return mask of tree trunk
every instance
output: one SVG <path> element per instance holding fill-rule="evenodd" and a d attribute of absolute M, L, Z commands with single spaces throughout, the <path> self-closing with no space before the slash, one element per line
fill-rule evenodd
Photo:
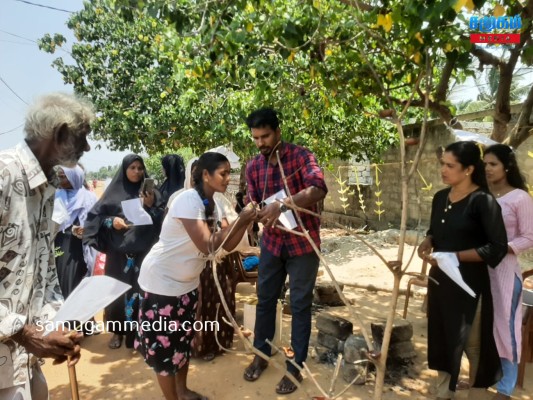
<path fill-rule="evenodd" d="M 510 93 L 512 81 L 512 73 L 514 69 L 514 65 L 510 66 L 511 62 L 500 68 L 500 78 L 496 98 L 495 108 L 493 118 L 494 118 L 493 131 L 491 137 L 491 139 L 501 143 L 507 136 L 508 123 L 511 119 L 510 100 Z"/>
<path fill-rule="evenodd" d="M 378 400 L 382 399 L 386 369 L 386 364 L 395 314 L 396 312 L 397 304 L 400 291 L 401 272 L 393 274 L 394 278 L 393 287 L 391 298 L 391 303 L 389 307 L 381 348 L 381 355 L 378 361 L 375 362 L 377 372 L 373 399 Z"/>
<path fill-rule="evenodd" d="M 531 86 L 526 99 L 524 103 L 516 126 L 513 130 L 506 142 L 509 145 L 516 148 L 532 135 L 531 122 L 530 122 L 533 109 L 533 86 Z"/>
<path fill-rule="evenodd" d="M 449 107 L 440 104 L 434 103 L 430 103 L 430 110 L 437 112 L 445 124 L 455 129 L 463 129 L 462 125 L 459 121 L 455 119 Z"/>

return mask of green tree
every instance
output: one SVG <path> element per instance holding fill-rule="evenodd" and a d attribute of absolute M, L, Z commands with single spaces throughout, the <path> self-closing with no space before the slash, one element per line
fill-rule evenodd
<path fill-rule="evenodd" d="M 249 135 L 242 123 L 244 116 L 259 104 L 273 105 L 283 112 L 284 129 L 289 139 L 305 144 L 322 156 L 346 157 L 350 153 L 379 151 L 394 139 L 388 128 L 372 116 L 380 108 L 397 109 L 410 98 L 417 78 L 423 74 L 432 76 L 429 99 L 430 109 L 448 123 L 454 116 L 454 108 L 447 99 L 451 83 L 476 74 L 469 67 L 475 58 L 481 65 L 499 68 L 500 80 L 495 107 L 493 137 L 501 141 L 507 137 L 510 114 L 509 92 L 518 58 L 528 66 L 533 58 L 530 17 L 533 13 L 533 0 L 523 6 L 517 0 L 505 0 L 505 9 L 491 0 L 408 0 L 370 1 L 366 3 L 347 0 L 328 1 L 316 0 L 243 0 L 208 2 L 181 0 L 170 3 L 153 0 L 98 0 L 85 4 L 85 8 L 70 19 L 69 24 L 79 41 L 71 48 L 76 65 L 65 65 L 60 57 L 54 63 L 67 82 L 73 83 L 77 91 L 92 98 L 101 114 L 95 132 L 102 138 L 108 138 L 116 148 L 159 150 L 170 140 L 173 147 L 189 146 L 199 151 L 230 140 L 246 153 Z M 487 14 L 523 15 L 522 40 L 504 57 L 497 57 L 482 47 L 470 44 L 465 11 Z M 527 137 L 529 120 L 522 119 L 509 141 L 516 146 Z M 51 52 L 65 40 L 59 35 L 47 35 L 40 42 L 43 49 Z M 421 90 L 416 90 L 410 105 L 421 108 L 426 101 Z M 529 91 L 524 110 L 528 118 L 533 107 L 533 90 Z"/>
<path fill-rule="evenodd" d="M 90 97 L 101 114 L 94 131 L 99 138 L 109 139 L 115 148 L 137 151 L 142 147 L 151 153 L 170 145 L 174 148 L 188 146 L 199 152 L 223 143 L 233 142 L 236 152 L 245 157 L 253 153 L 249 133 L 243 122 L 245 116 L 253 109 L 261 105 L 272 105 L 282 112 L 284 134 L 287 139 L 310 147 L 323 160 L 329 157 L 348 157 L 350 153 L 366 153 L 372 158 L 396 140 L 391 128 L 372 115 L 361 113 L 363 109 L 374 111 L 380 106 L 373 98 L 366 99 L 363 91 L 342 91 L 343 81 L 323 76 L 335 73 L 314 71 L 322 67 L 317 58 L 330 56 L 334 50 L 317 49 L 314 55 L 308 52 L 274 51 L 268 48 L 249 48 L 256 40 L 253 27 L 245 20 L 250 19 L 268 29 L 269 24 L 259 12 L 245 7 L 243 16 L 236 16 L 242 2 L 236 2 L 223 12 L 217 2 L 205 4 L 213 9 L 197 20 L 192 2 L 176 2 L 175 9 L 157 10 L 154 1 L 137 10 L 130 7 L 113 8 L 110 1 L 101 0 L 85 4 L 85 9 L 74 15 L 69 23 L 79 41 L 71 46 L 76 65 L 66 65 L 60 57 L 54 63 L 67 82 L 74 84 L 76 91 Z M 280 15 L 295 3 L 288 2 L 276 14 L 278 31 L 299 33 L 301 28 L 281 22 Z M 317 9 L 308 3 L 297 17 L 306 25 L 312 24 L 317 17 Z M 53 51 L 58 37 L 44 37 L 40 44 L 46 51 Z M 343 18 L 335 24 L 339 26 L 351 17 L 345 12 Z M 348 73 L 349 65 L 343 60 L 344 65 L 336 67 Z M 215 18 L 218 11 L 222 12 L 222 21 Z"/>
<path fill-rule="evenodd" d="M 493 0 L 411 0 L 365 1 L 345 0 L 334 1 L 306 0 L 196 2 L 183 0 L 163 5 L 154 1 L 133 1 L 141 9 L 147 9 L 174 22 L 184 45 L 180 48 L 194 76 L 203 82 L 213 83 L 219 72 L 233 78 L 258 77 L 259 93 L 267 92 L 272 80 L 288 84 L 289 92 L 309 93 L 309 87 L 318 82 L 327 100 L 332 96 L 369 112 L 373 111 L 366 99 L 375 96 L 379 105 L 391 109 L 405 104 L 418 76 L 429 73 L 433 78 L 429 93 L 429 108 L 446 122 L 452 122 L 454 109 L 448 99 L 450 85 L 476 73 L 469 67 L 475 59 L 480 65 L 497 68 L 500 76 L 495 105 L 493 138 L 499 141 L 507 140 L 515 147 L 528 137 L 530 126 L 529 120 L 533 106 L 533 87 L 528 93 L 517 128 L 511 134 L 508 124 L 510 117 L 510 92 L 518 60 L 529 66 L 533 61 L 533 45 L 531 39 L 531 18 L 533 14 L 533 1 L 506 0 L 502 2 Z M 468 17 L 472 13 L 479 15 L 509 16 L 520 15 L 522 22 L 520 43 L 501 56 L 469 41 Z M 409 105 L 422 108 L 426 102 L 423 92 L 415 89 L 414 97 Z M 287 73 L 298 77 L 286 83 Z M 117 7 L 133 3 L 117 0 Z M 242 89 L 246 85 L 232 82 Z"/>

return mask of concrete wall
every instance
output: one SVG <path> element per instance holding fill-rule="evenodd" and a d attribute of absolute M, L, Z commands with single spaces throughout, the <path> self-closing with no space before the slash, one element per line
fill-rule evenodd
<path fill-rule="evenodd" d="M 353 194 L 346 196 L 348 206 L 345 210 L 342 206 L 339 179 L 348 183 L 349 171 L 355 168 L 347 162 L 335 161 L 333 170 L 325 172 L 329 192 L 324 203 L 324 211 L 339 222 L 355 227 L 361 227 L 367 225 L 375 229 L 384 229 L 390 227 L 398 227 L 401 219 L 401 194 L 399 152 L 398 147 L 392 147 L 383 156 L 383 164 L 378 165 L 382 204 L 381 208 L 385 210 L 380 219 L 374 210 L 378 209 L 375 204 L 377 189 L 375 175 L 375 166 L 370 167 L 373 184 L 360 186 L 366 208 L 365 213 L 360 209 L 358 191 L 355 185 L 350 185 L 347 193 L 352 192 Z M 415 229 L 418 225 L 418 218 L 422 219 L 420 224 L 423 228 L 428 226 L 431 209 L 431 202 L 435 192 L 445 187 L 441 182 L 440 173 L 440 166 L 436 151 L 439 147 L 443 147 L 455 141 L 453 136 L 444 125 L 434 122 L 429 127 L 427 143 L 418 168 L 427 185 L 423 181 L 419 174 L 415 175 L 409 186 L 408 221 L 408 228 Z M 517 149 L 517 156 L 520 167 L 528 179 L 529 183 L 533 186 L 533 158 L 528 155 L 528 151 L 533 153 L 533 137 L 531 137 Z M 487 129 L 491 128 L 491 124 L 467 122 L 465 129 L 487 134 Z M 406 137 L 418 135 L 419 126 L 412 125 L 404 127 Z M 406 146 L 406 160 L 412 160 L 419 145 Z M 431 189 L 426 188 L 431 184 Z"/>

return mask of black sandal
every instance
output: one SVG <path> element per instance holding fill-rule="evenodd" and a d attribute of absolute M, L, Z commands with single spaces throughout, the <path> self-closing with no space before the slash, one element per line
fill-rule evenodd
<path fill-rule="evenodd" d="M 252 382 L 257 380 L 268 366 L 268 362 L 260 357 L 256 355 L 252 362 L 245 370 L 243 376 L 245 380 Z"/>
<path fill-rule="evenodd" d="M 287 375 L 285 375 L 280 381 L 276 387 L 276 393 L 279 394 L 283 395 L 293 393 L 299 387 L 293 383 L 289 378 Z M 295 373 L 297 374 L 293 374 L 294 378 L 299 382 L 302 382 L 303 378 L 303 377 L 300 372 Z M 286 374 L 287 374 L 291 372 L 287 372 Z"/>

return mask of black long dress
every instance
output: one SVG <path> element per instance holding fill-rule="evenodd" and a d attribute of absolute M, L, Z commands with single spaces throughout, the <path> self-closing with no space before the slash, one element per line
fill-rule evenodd
<path fill-rule="evenodd" d="M 182 157 L 176 154 L 170 154 L 163 157 L 162 162 L 162 166 L 165 172 L 166 178 L 159 188 L 164 205 L 167 205 L 169 199 L 172 194 L 184 187 L 185 173 L 185 165 Z"/>
<path fill-rule="evenodd" d="M 433 200 L 430 227 L 428 234 L 432 235 L 434 251 L 447 252 L 455 252 L 474 248 L 485 262 L 460 262 L 459 270 L 464 280 L 476 294 L 476 298 L 471 297 L 436 266 L 431 268 L 429 276 L 438 282 L 438 285 L 430 279 L 428 286 L 428 368 L 448 372 L 451 376 L 449 389 L 454 392 L 460 371 L 461 358 L 465 348 L 480 297 L 482 298 L 481 323 L 481 354 L 474 387 L 488 387 L 497 382 L 501 376 L 500 360 L 493 336 L 493 312 L 491 291 L 487 266 L 495 268 L 507 253 L 507 237 L 499 205 L 491 195 L 481 190 L 475 191 L 462 200 L 452 204 L 447 201 L 450 189 L 445 189 L 436 193 Z"/>
<path fill-rule="evenodd" d="M 134 183 L 128 180 L 126 173 L 127 167 L 137 160 L 144 164 L 141 156 L 130 154 L 123 159 L 122 165 L 102 196 L 89 213 L 86 221 L 83 242 L 106 254 L 105 275 L 112 277 L 132 286 L 125 294 L 106 307 L 104 317 L 107 329 L 111 332 L 125 336 L 125 343 L 128 348 L 133 348 L 136 332 L 126 328 L 132 328 L 124 322 L 137 320 L 140 292 L 138 282 L 139 271 L 143 260 L 153 245 L 158 239 L 161 227 L 163 215 L 160 195 L 156 190 L 156 201 L 152 207 L 145 209 L 152 218 L 153 225 L 133 226 L 126 230 L 119 231 L 106 227 L 106 219 L 117 217 L 125 218 L 121 205 L 121 201 L 138 198 L 142 182 Z"/>
<path fill-rule="evenodd" d="M 83 251 L 82 240 L 72 234 L 71 226 L 67 230 L 58 232 L 55 238 L 55 248 L 59 247 L 63 253 L 56 258 L 56 267 L 59 281 L 62 293 L 65 299 L 69 296 L 71 292 L 75 289 L 86 275 L 88 270 Z M 74 224 L 78 225 L 80 221 L 76 220 Z"/>

